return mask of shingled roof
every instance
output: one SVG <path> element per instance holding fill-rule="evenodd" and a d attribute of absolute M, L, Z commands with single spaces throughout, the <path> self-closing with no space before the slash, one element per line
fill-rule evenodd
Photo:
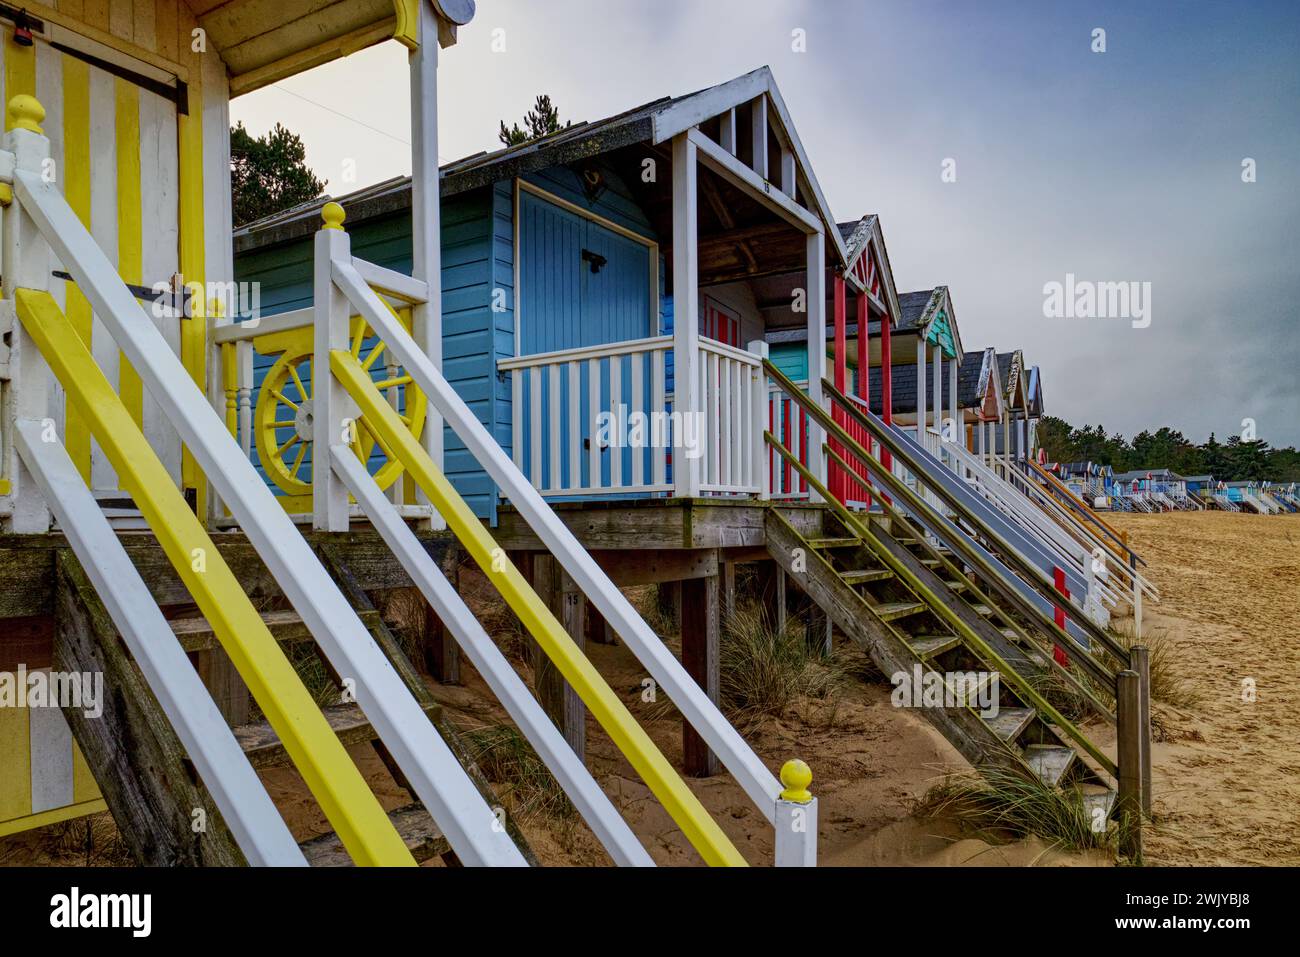
<path fill-rule="evenodd" d="M 935 289 L 900 293 L 898 297 L 900 313 L 896 327 L 897 331 L 901 332 L 917 328 L 921 321 L 935 293 Z"/>
<path fill-rule="evenodd" d="M 981 405 L 980 378 L 983 365 L 984 351 L 966 353 L 958 369 L 958 403 L 961 410 L 977 408 Z M 894 414 L 915 414 L 917 410 L 917 380 L 915 364 L 909 363 L 902 365 L 894 365 L 891 386 Z M 870 401 L 872 411 L 879 415 L 882 409 L 880 367 L 873 367 L 870 371 Z M 950 394 L 946 359 L 941 386 L 942 406 L 944 410 L 949 409 Z M 930 377 L 933 367 L 927 367 L 927 408 L 930 404 L 933 386 Z"/>

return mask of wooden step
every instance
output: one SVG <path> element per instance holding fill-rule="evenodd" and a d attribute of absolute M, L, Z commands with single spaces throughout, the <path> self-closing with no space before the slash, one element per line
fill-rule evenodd
<path fill-rule="evenodd" d="M 941 564 L 940 560 L 936 558 L 924 558 L 920 560 L 921 564 L 931 568 L 939 567 Z"/>
<path fill-rule="evenodd" d="M 1059 745 L 1045 744 L 1034 744 L 1025 748 L 1023 756 L 1024 760 L 1037 775 L 1042 782 L 1050 787 L 1058 787 L 1068 771 L 1076 756 L 1074 751 L 1070 748 Z"/>
<path fill-rule="evenodd" d="M 964 579 L 959 580 L 951 580 L 944 582 L 950 590 L 957 593 L 964 591 L 970 587 L 970 582 Z"/>
<path fill-rule="evenodd" d="M 429 814 L 421 804 L 415 803 L 389 812 L 388 816 L 418 864 L 446 853 L 452 849 Z M 337 833 L 332 831 L 299 844 L 309 865 L 322 867 L 329 866 L 353 866 L 353 862 Z"/>
<path fill-rule="evenodd" d="M 231 729 L 254 768 L 259 769 L 284 766 L 291 763 L 288 754 L 275 731 L 267 721 L 263 720 L 239 726 Z M 325 706 L 321 711 L 345 748 L 377 739 L 377 733 L 356 703 Z M 432 717 L 436 717 L 439 709 L 435 703 L 429 703 L 423 710 Z"/>
<path fill-rule="evenodd" d="M 840 548 L 846 548 L 858 546 L 862 544 L 860 539 L 849 537 L 829 537 L 827 538 L 817 538 L 809 539 L 808 543 L 812 548 L 820 550 L 828 550 Z"/>
<path fill-rule="evenodd" d="M 873 611 L 884 621 L 893 621 L 926 611 L 926 605 L 918 602 L 891 602 L 871 606 Z"/>
<path fill-rule="evenodd" d="M 931 635 L 908 638 L 908 643 L 916 654 L 923 660 L 929 660 L 961 644 L 961 639 L 955 635 Z"/>
<path fill-rule="evenodd" d="M 984 617 L 991 617 L 994 613 L 994 609 L 983 603 L 972 606 L 973 610 L 978 614 Z"/>
<path fill-rule="evenodd" d="M 169 623 L 183 650 L 188 653 L 208 650 L 219 647 L 220 643 L 208 622 L 202 617 L 171 620 Z M 260 616 L 278 643 L 288 644 L 310 641 L 314 638 L 295 610 L 288 609 L 263 612 Z M 367 628 L 373 627 L 380 619 L 377 611 L 363 611 L 358 613 Z"/>
<path fill-rule="evenodd" d="M 1036 709 L 1019 707 L 1000 707 L 996 715 L 985 719 L 985 722 L 1004 743 L 1014 741 L 1029 725 L 1037 715 Z"/>
<path fill-rule="evenodd" d="M 1096 809 L 1101 809 L 1103 819 L 1109 818 L 1117 799 L 1117 792 L 1102 785 L 1089 783 L 1084 783 L 1079 786 L 1080 793 L 1083 805 L 1090 818 Z"/>
<path fill-rule="evenodd" d="M 851 585 L 858 585 L 878 581 L 888 580 L 895 577 L 893 572 L 888 569 L 862 569 L 864 570 L 843 571 L 839 572 L 840 577 L 847 583 Z"/>

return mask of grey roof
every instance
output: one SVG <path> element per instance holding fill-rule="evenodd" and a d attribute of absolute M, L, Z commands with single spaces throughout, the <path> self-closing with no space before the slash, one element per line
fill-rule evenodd
<path fill-rule="evenodd" d="M 893 366 L 891 386 L 893 413 L 914 414 L 917 409 L 917 384 L 916 365 L 911 363 Z M 979 385 L 983 356 L 983 351 L 966 353 L 958 369 L 958 404 L 961 409 L 978 408 L 981 404 Z M 880 367 L 873 367 L 870 371 L 870 403 L 873 412 L 880 414 L 882 408 Z M 949 407 L 950 393 L 947 366 L 949 361 L 945 359 L 941 387 L 942 405 L 945 410 Z M 927 366 L 927 407 L 931 404 L 933 387 L 931 379 L 932 366 Z"/>
<path fill-rule="evenodd" d="M 898 298 L 900 313 L 896 327 L 899 332 L 916 328 L 925 312 L 935 290 L 928 290 L 899 293 Z"/>
<path fill-rule="evenodd" d="M 1202 475 L 1188 476 L 1184 477 L 1184 480 L 1189 483 L 1205 484 L 1214 482 L 1213 476 L 1208 474 L 1204 474 Z"/>

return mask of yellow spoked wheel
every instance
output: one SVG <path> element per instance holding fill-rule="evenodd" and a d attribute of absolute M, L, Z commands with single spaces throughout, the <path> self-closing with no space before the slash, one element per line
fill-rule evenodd
<path fill-rule="evenodd" d="M 255 412 L 254 430 L 259 457 L 268 476 L 287 494 L 311 496 L 314 463 L 312 401 L 314 384 L 312 329 L 308 328 L 292 339 L 262 382 Z M 389 399 L 415 437 L 420 437 L 425 423 L 427 398 L 361 318 L 353 317 L 351 329 L 351 351 Z M 378 444 L 381 458 L 377 468 L 371 467 L 373 477 L 382 490 L 390 487 L 404 471 L 401 464 L 385 447 L 365 419 L 353 409 L 344 415 L 353 421 L 348 433 L 353 451 L 363 463 L 370 463 Z M 409 330 L 409 314 L 403 310 L 400 319 Z"/>

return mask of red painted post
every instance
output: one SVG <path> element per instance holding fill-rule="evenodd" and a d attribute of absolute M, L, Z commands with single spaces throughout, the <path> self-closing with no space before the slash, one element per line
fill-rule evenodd
<path fill-rule="evenodd" d="M 892 425 L 892 376 L 891 319 L 886 310 L 881 319 L 881 381 L 882 403 L 882 420 L 885 425 Z M 881 462 L 886 471 L 892 469 L 892 456 L 888 449 L 882 449 Z"/>
<path fill-rule="evenodd" d="M 1070 595 L 1066 583 L 1064 570 L 1059 567 L 1054 567 L 1054 585 L 1057 591 L 1068 599 Z M 1065 609 L 1057 604 L 1054 608 L 1054 616 L 1056 625 L 1064 631 L 1066 627 L 1066 616 Z M 1068 667 L 1069 663 L 1068 655 L 1058 643 L 1054 648 L 1053 654 L 1056 661 L 1063 666 Z"/>
<path fill-rule="evenodd" d="M 856 296 L 857 335 L 858 397 L 863 400 L 864 407 L 870 409 L 869 322 L 869 306 L 866 292 L 861 292 Z M 865 430 L 858 426 L 855 432 L 869 454 L 873 451 L 872 440 L 869 435 L 864 435 Z M 858 472 L 870 482 L 865 463 L 858 463 Z M 869 493 L 864 493 L 864 500 L 867 508 L 871 508 L 871 497 Z"/>
<path fill-rule="evenodd" d="M 834 306 L 834 384 L 841 394 L 846 394 L 847 357 L 846 324 L 846 283 L 842 273 L 836 272 L 833 280 Z M 844 503 L 848 476 L 843 475 L 839 466 L 832 462 L 830 466 L 830 490 L 837 500 Z M 847 419 L 847 413 L 836 405 L 832 409 L 834 422 L 843 427 Z M 846 451 L 838 441 L 832 440 L 831 447 L 843 457 Z"/>

